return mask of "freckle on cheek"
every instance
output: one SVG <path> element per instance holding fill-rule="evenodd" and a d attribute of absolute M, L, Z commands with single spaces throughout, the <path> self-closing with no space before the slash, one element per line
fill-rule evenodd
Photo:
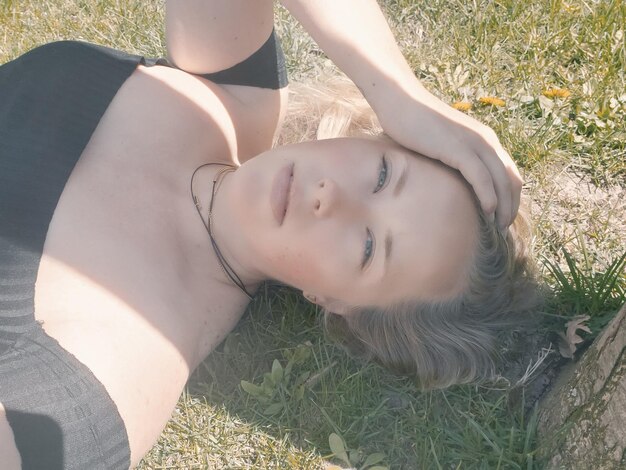
<path fill-rule="evenodd" d="M 317 267 L 311 261 L 308 257 L 300 253 L 290 253 L 286 251 L 278 254 L 271 261 L 275 262 L 278 267 L 279 265 L 281 270 L 293 283 L 308 283 L 312 280 L 314 280 L 319 276 Z"/>

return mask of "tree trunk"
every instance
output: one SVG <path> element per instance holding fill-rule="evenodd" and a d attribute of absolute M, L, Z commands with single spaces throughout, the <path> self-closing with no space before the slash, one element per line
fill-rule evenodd
<path fill-rule="evenodd" d="M 541 456 L 546 464 L 546 469 L 626 469 L 626 304 L 596 339 L 579 361 L 562 371 L 556 383 L 539 405 L 538 438 L 542 445 Z"/>

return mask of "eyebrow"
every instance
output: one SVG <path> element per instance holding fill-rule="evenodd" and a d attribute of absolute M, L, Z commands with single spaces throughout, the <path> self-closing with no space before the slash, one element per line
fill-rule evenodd
<path fill-rule="evenodd" d="M 388 268 L 389 261 L 393 244 L 392 235 L 391 237 L 391 232 L 388 230 L 385 237 L 385 244 L 384 242 L 385 249 L 385 253 L 384 268 L 383 272 L 386 273 Z"/>
<path fill-rule="evenodd" d="M 404 158 L 404 166 L 401 174 L 397 181 L 396 185 L 393 191 L 393 197 L 396 198 L 400 193 L 404 187 L 406 183 L 408 174 L 408 170 L 409 166 L 406 155 Z M 387 230 L 385 237 L 384 246 L 385 253 L 383 275 L 387 272 L 392 250 L 393 244 L 393 240 L 392 235 L 390 230 Z"/>
<path fill-rule="evenodd" d="M 396 186 L 393 191 L 393 194 L 394 198 L 397 197 L 404 187 L 406 183 L 408 172 L 408 167 L 409 167 L 406 155 L 404 158 L 404 162 L 405 164 L 402 173 L 398 179 Z"/>

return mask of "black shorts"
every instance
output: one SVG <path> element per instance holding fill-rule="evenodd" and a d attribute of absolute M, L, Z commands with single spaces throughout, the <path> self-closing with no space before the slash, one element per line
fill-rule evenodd
<path fill-rule="evenodd" d="M 44 332 L 40 324 L 36 324 L 0 353 L 0 401 L 6 409 L 7 418 L 13 432 L 18 450 L 21 456 L 23 469 L 59 469 L 127 470 L 130 465 L 130 452 L 126 429 L 115 405 L 102 385 L 87 368 Z"/>

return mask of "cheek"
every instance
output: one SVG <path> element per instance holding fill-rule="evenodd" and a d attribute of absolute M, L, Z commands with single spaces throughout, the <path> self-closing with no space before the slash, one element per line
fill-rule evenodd
<path fill-rule="evenodd" d="M 310 281 L 323 277 L 323 269 L 314 253 L 307 249 L 307 241 L 301 236 L 295 236 L 287 237 L 273 237 L 260 247 L 265 255 L 265 261 L 270 268 L 270 271 L 274 278 L 298 288 L 303 288 L 310 285 Z"/>
<path fill-rule="evenodd" d="M 306 253 L 292 247 L 280 251 L 275 256 L 274 261 L 285 278 L 295 285 L 299 285 L 310 282 L 311 278 L 315 279 L 320 273 L 319 267 L 315 264 L 315 260 Z"/>
<path fill-rule="evenodd" d="M 290 235 L 281 240 L 274 238 L 271 244 L 271 250 L 267 250 L 267 262 L 272 266 L 276 277 L 282 281 L 299 288 L 312 289 L 331 283 L 337 283 L 338 279 L 343 277 L 340 271 L 342 251 L 337 241 L 320 233 L 309 231 Z"/>

